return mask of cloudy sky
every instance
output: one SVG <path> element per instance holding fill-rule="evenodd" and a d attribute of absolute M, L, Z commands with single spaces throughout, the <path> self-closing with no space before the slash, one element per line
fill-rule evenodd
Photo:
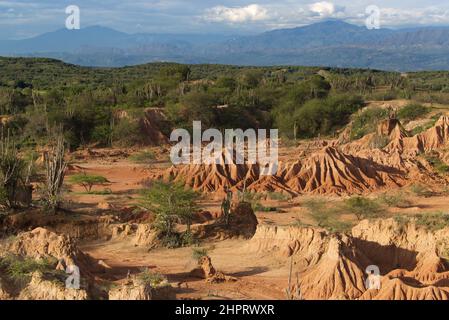
<path fill-rule="evenodd" d="M 306 0 L 184 0 L 135 0 L 131 1 L 121 0 L 14 0 L 4 1 L 0 0 L 0 39 L 16 39 L 29 37 L 64 27 L 66 18 L 65 8 L 70 5 L 77 5 L 81 11 L 81 27 L 100 25 L 131 33 L 149 32 L 160 33 L 211 33 L 244 34 L 257 33 L 267 30 L 300 26 L 331 18 L 335 18 L 362 25 L 367 17 L 366 8 L 371 5 L 376 5 L 380 10 L 381 27 L 407 27 L 421 25 L 449 25 L 449 0 L 340 0 L 336 1 Z"/>

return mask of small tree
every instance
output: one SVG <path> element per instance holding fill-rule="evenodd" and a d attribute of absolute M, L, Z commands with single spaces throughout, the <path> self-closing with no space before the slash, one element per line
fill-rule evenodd
<path fill-rule="evenodd" d="M 82 174 L 77 174 L 70 177 L 70 182 L 76 184 L 80 185 L 85 189 L 87 193 L 91 192 L 93 186 L 97 185 L 101 185 L 106 183 L 109 182 L 105 177 L 98 175 L 88 175 L 84 173 Z"/>
<path fill-rule="evenodd" d="M 345 209 L 354 214 L 358 220 L 366 219 L 375 217 L 379 215 L 383 210 L 381 206 L 374 200 L 371 200 L 367 198 L 359 196 L 355 196 L 345 200 Z"/>
<path fill-rule="evenodd" d="M 65 173 L 67 165 L 64 158 L 65 149 L 63 136 L 61 134 L 56 137 L 56 143 L 52 147 L 50 151 L 45 155 L 46 174 L 45 189 L 45 200 L 50 209 L 54 211 L 58 210 L 60 199 L 60 195 L 65 177 Z"/>
<path fill-rule="evenodd" d="M 172 182 L 168 183 L 159 181 L 153 183 L 146 195 L 144 202 L 144 206 L 156 214 L 155 226 L 168 238 L 172 236 L 174 232 L 174 226 L 176 221 L 180 220 L 187 225 L 187 232 L 190 233 L 190 229 L 193 217 L 193 213 L 198 210 L 197 203 L 199 198 L 199 194 L 191 190 L 186 189 L 182 184 Z"/>
<path fill-rule="evenodd" d="M 10 139 L 9 134 L 5 137 L 2 132 L 0 144 L 0 202 L 5 206 L 9 208 L 14 208 L 16 205 L 16 193 L 19 188 L 24 185 L 24 174 L 26 165 L 24 160 L 18 155 L 17 149 L 15 143 Z"/>

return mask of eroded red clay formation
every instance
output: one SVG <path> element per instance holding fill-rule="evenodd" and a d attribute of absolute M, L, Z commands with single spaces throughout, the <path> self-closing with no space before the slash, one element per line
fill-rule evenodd
<path fill-rule="evenodd" d="M 276 176 L 261 176 L 258 165 L 245 165 L 225 164 L 223 155 L 219 163 L 210 165 L 198 164 L 194 165 L 174 166 L 158 177 L 180 181 L 197 190 L 204 192 L 215 192 L 222 193 L 227 188 L 242 190 L 245 185 L 247 190 L 259 192 L 274 191 L 296 194 L 306 193 L 315 194 L 350 194 L 367 192 L 384 188 L 399 187 L 405 185 L 411 181 L 436 182 L 443 182 L 440 178 L 433 174 L 425 160 L 420 160 L 415 157 L 419 152 L 441 150 L 449 144 L 449 117 L 441 117 L 435 126 L 420 134 L 410 138 L 397 120 L 391 119 L 381 124 L 376 134 L 370 134 L 359 140 L 341 145 L 336 141 L 305 158 L 292 161 L 284 161 L 280 163 Z M 384 149 L 372 147 L 372 140 L 376 135 L 387 136 L 389 142 Z"/>
<path fill-rule="evenodd" d="M 305 299 L 449 299 L 449 266 L 441 256 L 447 250 L 446 246 L 449 240 L 449 229 L 446 228 L 433 233 L 417 227 L 413 222 L 402 225 L 392 219 L 371 221 L 365 220 L 353 228 L 351 235 L 332 235 L 322 230 L 314 228 L 259 226 L 255 235 L 248 245 L 248 250 L 262 254 L 276 254 L 286 258 L 292 255 L 294 263 L 294 274 L 298 275 L 301 297 Z M 365 282 L 367 277 L 365 270 L 370 265 L 378 266 L 381 274 L 380 289 L 368 289 Z"/>

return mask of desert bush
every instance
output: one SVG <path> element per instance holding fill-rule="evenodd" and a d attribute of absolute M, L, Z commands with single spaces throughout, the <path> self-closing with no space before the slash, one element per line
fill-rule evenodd
<path fill-rule="evenodd" d="M 345 96 L 330 96 L 324 100 L 311 100 L 306 103 L 294 113 L 293 117 L 298 128 L 299 137 L 314 137 L 320 134 L 325 135 L 333 133 L 348 123 L 351 115 L 363 106 L 363 102 L 359 97 Z"/>
<path fill-rule="evenodd" d="M 208 250 L 205 248 L 194 248 L 192 251 L 192 258 L 196 261 L 198 261 L 203 257 L 208 255 Z"/>
<path fill-rule="evenodd" d="M 149 163 L 154 160 L 156 159 L 155 153 L 153 151 L 149 150 L 145 150 L 132 155 L 129 158 L 130 161 L 138 163 Z"/>
<path fill-rule="evenodd" d="M 344 201 L 344 206 L 347 211 L 355 215 L 358 220 L 377 217 L 381 214 L 383 210 L 381 206 L 374 200 L 369 199 L 361 196 L 356 196 L 348 199 Z"/>
<path fill-rule="evenodd" d="M 430 112 L 430 109 L 420 104 L 412 103 L 407 105 L 400 109 L 397 115 L 400 120 L 407 121 L 415 120 L 416 119 L 422 117 Z"/>
<path fill-rule="evenodd" d="M 393 91 L 391 90 L 389 91 L 380 91 L 369 94 L 367 98 L 370 100 L 381 101 L 390 101 L 398 98 L 399 93 L 397 91 Z"/>
<path fill-rule="evenodd" d="M 429 155 L 425 155 L 425 158 L 434 169 L 434 170 L 440 174 L 444 175 L 448 173 L 449 173 L 449 165 L 448 165 L 441 160 L 437 155 L 433 154 L 427 154 Z"/>
<path fill-rule="evenodd" d="M 384 204 L 390 207 L 405 208 L 410 207 L 412 204 L 411 200 L 407 198 L 407 195 L 402 192 L 397 192 L 399 193 L 385 193 L 379 196 L 379 201 Z"/>
<path fill-rule="evenodd" d="M 353 224 L 347 221 L 341 221 L 340 216 L 342 212 L 341 208 L 335 206 L 331 206 L 326 202 L 320 199 L 311 198 L 304 201 L 302 205 L 307 209 L 312 217 L 317 223 L 321 227 L 333 233 L 338 232 L 345 232 L 349 231 Z"/>
<path fill-rule="evenodd" d="M 255 203 L 251 203 L 252 208 L 254 212 L 276 212 L 277 210 L 277 208 L 275 207 L 265 206 L 259 202 L 253 202 Z"/>
<path fill-rule="evenodd" d="M 266 194 L 263 193 L 251 192 L 246 191 L 242 192 L 239 191 L 239 198 L 241 202 L 245 202 L 250 203 L 252 208 L 254 212 L 260 211 L 264 211 L 265 207 L 262 205 L 260 201 L 266 197 Z"/>
<path fill-rule="evenodd" d="M 162 275 L 158 273 L 152 272 L 148 268 L 144 268 L 138 276 L 137 278 L 145 285 L 149 285 L 153 288 L 156 288 L 167 282 L 167 279 Z"/>
<path fill-rule="evenodd" d="M 408 224 L 411 220 L 411 217 L 409 216 L 400 215 L 397 215 L 393 216 L 393 219 L 398 225 L 401 229 L 405 227 L 407 223 Z"/>
<path fill-rule="evenodd" d="M 320 212 L 325 211 L 325 210 L 327 206 L 325 201 L 319 200 L 314 198 L 310 198 L 303 201 L 302 206 L 303 206 L 309 210 L 311 212 Z"/>
<path fill-rule="evenodd" d="M 269 199 L 274 200 L 281 201 L 285 201 L 293 199 L 291 195 L 279 192 L 268 192 L 267 194 Z"/>
<path fill-rule="evenodd" d="M 99 146 L 111 146 L 112 137 L 112 133 L 113 131 L 110 125 L 104 124 L 97 126 L 93 128 L 91 135 L 91 139 L 96 142 Z"/>
<path fill-rule="evenodd" d="M 31 278 L 32 273 L 37 271 L 43 273 L 58 273 L 55 270 L 56 260 L 43 258 L 38 260 L 33 258 L 17 256 L 10 254 L 0 258 L 0 268 L 4 269 L 6 275 L 9 279 L 17 284 L 23 285 L 23 284 L 28 282 Z"/>
<path fill-rule="evenodd" d="M 112 195 L 113 193 L 113 191 L 109 188 L 104 188 L 103 190 L 95 191 L 91 191 L 90 194 L 95 195 Z"/>
<path fill-rule="evenodd" d="M 431 120 L 425 124 L 420 126 L 418 126 L 412 129 L 411 133 L 414 135 L 418 134 L 427 130 L 434 126 L 435 124 L 442 115 L 442 113 L 437 113 L 431 117 Z"/>
<path fill-rule="evenodd" d="M 351 140 L 358 139 L 364 136 L 369 133 L 375 132 L 377 128 L 379 121 L 383 120 L 388 118 L 388 110 L 380 108 L 367 108 L 362 111 L 354 115 L 353 118 L 350 136 Z"/>
<path fill-rule="evenodd" d="M 410 186 L 410 191 L 416 195 L 420 197 L 431 197 L 433 194 L 432 189 L 431 191 L 428 187 L 418 183 L 417 183 Z"/>
<path fill-rule="evenodd" d="M 433 122 L 429 122 L 424 125 L 418 126 L 412 129 L 411 132 L 411 133 L 413 136 L 423 132 L 427 130 L 433 126 L 434 124 Z"/>
<path fill-rule="evenodd" d="M 198 209 L 197 203 L 200 197 L 198 193 L 192 190 L 186 188 L 180 183 L 171 182 L 155 181 L 145 193 L 143 202 L 143 206 L 155 213 L 156 217 L 154 227 L 160 231 L 167 244 L 174 246 L 178 246 L 184 242 L 180 237 L 183 236 L 174 232 L 175 222 L 180 221 L 187 225 L 187 232 L 190 233 L 190 227 L 192 223 L 193 215 Z"/>
<path fill-rule="evenodd" d="M 125 118 L 120 120 L 114 124 L 111 135 L 112 135 L 112 142 L 114 146 L 121 146 L 125 147 L 138 144 L 142 142 L 143 138 L 142 137 L 142 133 L 141 128 L 138 121 L 134 119 L 129 119 Z M 110 131 L 105 131 L 108 133 Z"/>
<path fill-rule="evenodd" d="M 26 183 L 27 166 L 25 161 L 19 155 L 15 142 L 10 138 L 9 133 L 6 137 L 2 132 L 0 143 L 0 204 L 8 208 L 14 208 L 18 206 L 17 199 L 19 189 L 24 190 Z"/>
<path fill-rule="evenodd" d="M 415 215 L 416 221 L 415 219 L 415 224 L 424 228 L 427 230 L 432 231 L 437 231 L 449 226 L 449 213 L 437 212 L 435 213 L 424 213 Z"/>
<path fill-rule="evenodd" d="M 74 184 L 80 185 L 85 189 L 87 193 L 91 193 L 92 187 L 98 185 L 102 185 L 109 182 L 106 178 L 100 175 L 90 175 L 83 173 L 79 174 L 77 174 L 70 176 L 69 181 Z"/>

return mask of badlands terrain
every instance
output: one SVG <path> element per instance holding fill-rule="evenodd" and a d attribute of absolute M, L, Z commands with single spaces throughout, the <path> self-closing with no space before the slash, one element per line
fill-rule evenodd
<path fill-rule="evenodd" d="M 395 116 L 410 100 L 370 101 L 364 109 L 396 110 L 376 125 L 376 130 L 357 139 L 349 139 L 352 122 L 332 137 L 280 142 L 280 165 L 275 176 L 260 176 L 257 167 L 249 165 L 170 165 L 168 140 L 158 129 L 157 117 L 148 116 L 148 135 L 157 145 L 150 147 L 83 149 L 69 153 L 63 210 L 53 215 L 43 215 L 38 207 L 6 216 L 1 225 L 0 299 L 267 299 L 313 300 L 318 299 L 402 300 L 407 299 L 449 300 L 449 197 L 447 167 L 449 163 L 449 106 L 430 104 L 431 112 L 415 120 L 402 123 Z M 160 180 L 173 180 L 200 193 L 199 209 L 194 214 L 191 229 L 194 242 L 175 248 L 163 246 L 154 229 L 154 214 L 141 204 L 141 190 Z M 104 176 L 107 181 L 87 192 L 79 184 L 71 183 L 70 177 L 81 173 Z M 81 276 L 80 290 L 65 288 L 66 268 L 71 265 L 79 266 Z M 233 191 L 232 208 L 229 225 L 223 223 L 221 204 L 227 189 Z M 371 265 L 379 270 L 379 286 L 367 286 L 367 269 Z M 185 231 L 185 225 L 179 223 L 176 227 L 179 232 Z M 143 153 L 152 154 L 151 158 L 141 160 Z"/>

